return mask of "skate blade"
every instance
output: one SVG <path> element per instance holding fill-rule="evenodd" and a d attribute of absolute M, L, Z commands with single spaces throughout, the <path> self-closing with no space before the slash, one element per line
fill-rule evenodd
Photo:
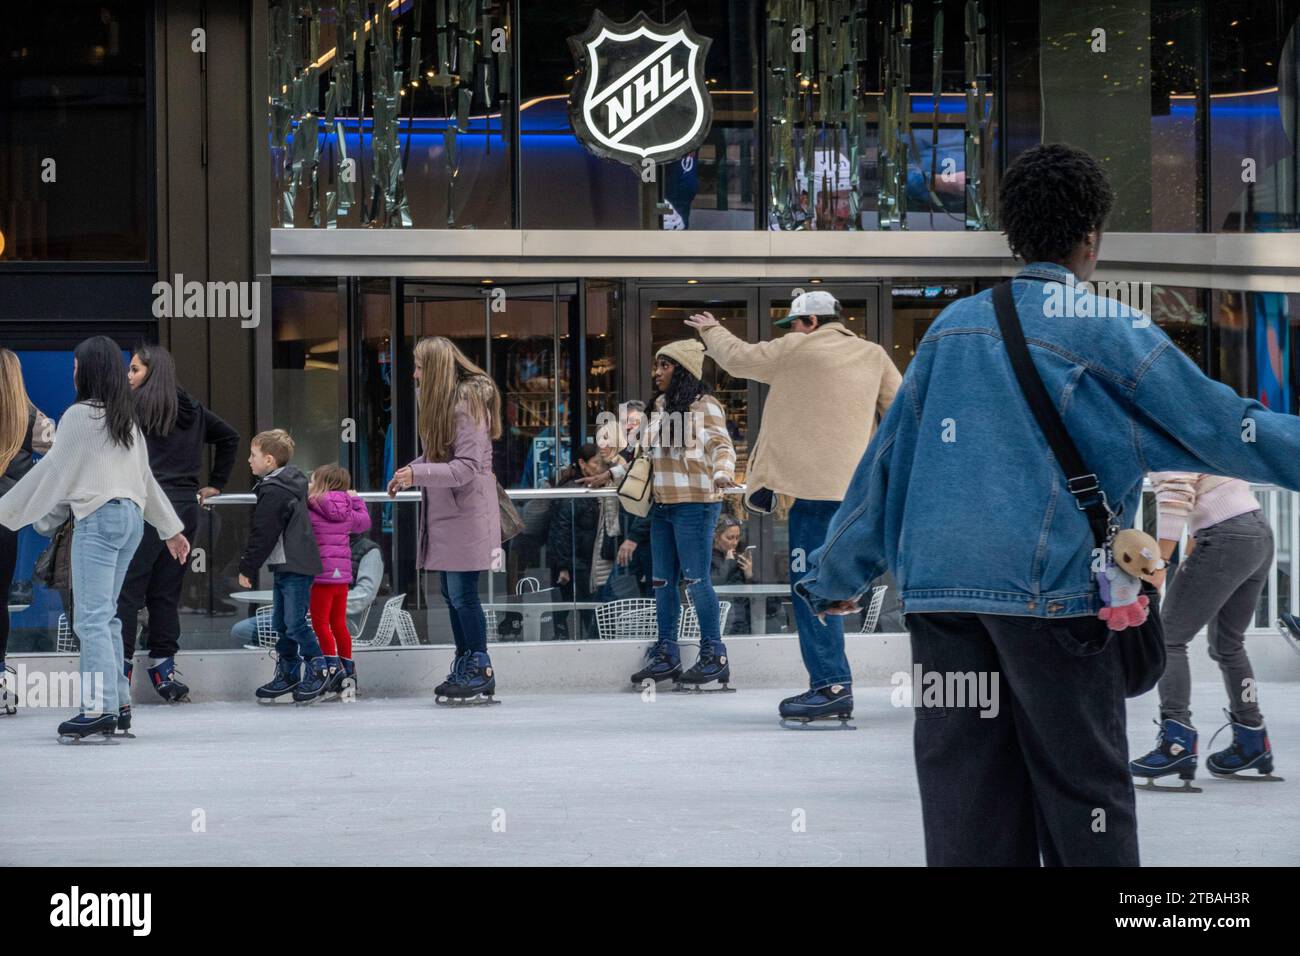
<path fill-rule="evenodd" d="M 58 734 L 58 740 L 60 744 L 71 745 L 89 744 L 108 745 L 114 745 L 118 743 L 114 738 L 116 734 L 103 732 L 83 736 L 68 734 Z"/>
<path fill-rule="evenodd" d="M 737 692 L 737 689 L 732 687 L 725 683 L 718 687 L 706 687 L 702 685 L 677 682 L 674 687 L 674 692 L 690 694 L 731 693 Z"/>
<path fill-rule="evenodd" d="M 1248 770 L 1243 772 L 1233 773 L 1218 773 L 1210 770 L 1211 775 L 1218 779 L 1238 781 L 1248 783 L 1260 783 L 1285 782 L 1285 778 L 1279 777 L 1271 773 L 1265 774 L 1253 774 Z"/>
<path fill-rule="evenodd" d="M 134 733 L 127 731 L 116 731 L 113 736 L 119 738 L 134 739 L 137 737 Z"/>
<path fill-rule="evenodd" d="M 1203 793 L 1202 788 L 1193 786 L 1190 780 L 1183 781 L 1183 785 L 1179 787 L 1163 786 L 1155 783 L 1155 778 L 1144 778 L 1144 783 L 1135 787 L 1135 791 L 1175 793 Z"/>
<path fill-rule="evenodd" d="M 500 704 L 502 702 L 489 695 L 479 695 L 468 698 L 459 698 L 440 696 L 435 696 L 435 705 L 454 708 L 459 707 L 488 706 Z"/>
<path fill-rule="evenodd" d="M 835 717 L 824 717 L 820 718 L 780 718 L 780 724 L 784 729 L 801 730 L 857 730 L 856 726 L 850 723 L 851 718 Z"/>

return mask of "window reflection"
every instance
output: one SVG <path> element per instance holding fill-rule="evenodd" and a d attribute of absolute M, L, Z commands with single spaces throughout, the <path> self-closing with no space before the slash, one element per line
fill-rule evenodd
<path fill-rule="evenodd" d="M 273 288 L 273 426 L 288 430 L 295 442 L 294 464 L 306 473 L 322 464 L 339 462 L 342 421 L 343 415 L 339 407 L 339 339 L 341 326 L 338 285 L 336 279 L 276 279 Z"/>

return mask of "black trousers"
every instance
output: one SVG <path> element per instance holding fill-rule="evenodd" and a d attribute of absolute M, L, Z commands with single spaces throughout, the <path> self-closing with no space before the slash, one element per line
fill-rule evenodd
<path fill-rule="evenodd" d="M 117 612 L 122 628 L 124 659 L 130 661 L 135 651 L 138 628 L 138 614 L 141 608 L 147 608 L 149 613 L 148 649 L 150 657 L 155 659 L 173 656 L 179 648 L 180 627 L 179 610 L 181 593 L 190 560 L 183 565 L 172 557 L 165 544 L 151 526 L 146 525 L 144 534 L 130 565 L 119 596 Z M 183 534 L 193 543 L 200 509 L 196 500 L 178 500 L 172 497 L 172 505 L 184 525 Z"/>
<path fill-rule="evenodd" d="M 0 597 L 4 597 L 7 602 L 15 571 L 18 545 L 18 533 L 0 525 Z M 0 662 L 5 659 L 10 629 L 9 616 L 7 610 L 0 618 Z"/>
<path fill-rule="evenodd" d="M 928 865 L 941 866 L 1137 866 L 1139 861 L 1133 784 L 1129 772 L 1123 673 L 1117 637 L 1097 618 L 1080 617 L 1050 621 L 1023 617 L 948 613 L 906 615 L 913 651 L 914 750 L 920 789 Z M 949 675 L 984 674 L 996 689 L 996 708 L 955 706 L 955 695 L 949 693 L 942 706 L 925 707 L 924 688 L 937 674 L 945 685 L 962 683 Z M 923 686 L 915 686 L 918 663 Z"/>

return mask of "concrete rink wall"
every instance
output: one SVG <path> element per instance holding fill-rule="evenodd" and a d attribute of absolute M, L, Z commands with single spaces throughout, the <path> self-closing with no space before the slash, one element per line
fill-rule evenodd
<path fill-rule="evenodd" d="M 498 694 L 604 692 L 630 689 L 629 675 L 639 668 L 649 641 L 617 640 L 613 641 L 511 642 L 489 644 L 489 651 L 498 674 Z M 356 650 L 361 693 L 373 697 L 415 697 L 427 695 L 448 672 L 453 654 L 450 644 Z M 274 665 L 269 652 L 241 649 L 182 652 L 175 659 L 194 702 L 248 700 L 254 688 L 270 679 Z M 725 641 L 732 661 L 733 687 L 786 688 L 807 684 L 797 640 L 793 635 L 729 637 Z M 909 639 L 906 633 L 878 633 L 869 635 L 853 634 L 846 638 L 846 650 L 857 686 L 890 686 L 893 674 L 911 672 Z M 1300 681 L 1300 659 L 1278 635 L 1263 633 L 1247 637 L 1247 647 L 1259 682 Z M 76 656 L 44 655 L 11 655 L 10 664 L 22 663 L 28 674 L 76 671 L 79 662 Z M 1192 642 L 1190 653 L 1193 681 L 1218 681 L 1218 668 L 1208 657 L 1203 633 Z M 149 687 L 146 657 L 138 656 L 133 681 L 133 704 L 162 703 Z M 689 666 L 697 652 L 691 644 L 682 645 L 683 666 Z"/>

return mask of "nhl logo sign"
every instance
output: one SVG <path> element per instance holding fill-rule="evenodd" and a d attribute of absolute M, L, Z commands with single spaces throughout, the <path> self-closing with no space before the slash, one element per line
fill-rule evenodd
<path fill-rule="evenodd" d="M 655 22 L 642 13 L 626 23 L 614 23 L 597 10 L 586 32 L 568 39 L 578 67 L 569 101 L 570 119 L 577 138 L 594 154 L 639 167 L 646 159 L 658 163 L 671 161 L 697 148 L 710 131 L 713 105 L 704 81 L 704 63 L 711 40 L 695 33 L 685 12 L 666 25 Z"/>

